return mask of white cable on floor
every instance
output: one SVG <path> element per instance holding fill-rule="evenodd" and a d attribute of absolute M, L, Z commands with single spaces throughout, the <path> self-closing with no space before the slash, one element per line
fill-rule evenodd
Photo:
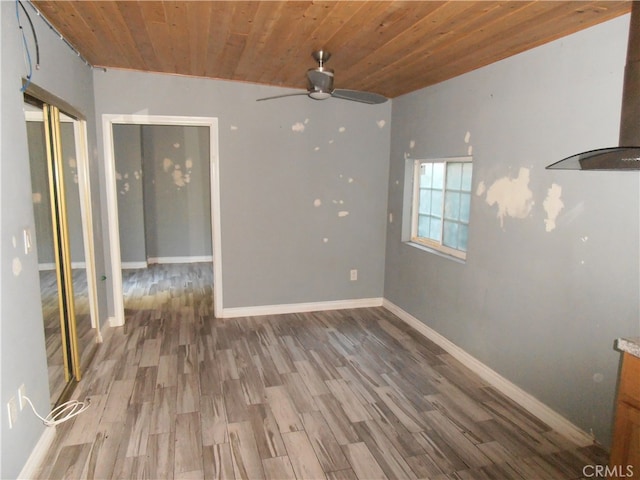
<path fill-rule="evenodd" d="M 46 426 L 51 427 L 62 423 L 76 416 L 86 410 L 90 405 L 90 401 L 84 402 L 73 400 L 64 403 L 55 408 L 44 418 L 39 415 L 30 399 L 26 396 L 22 396 L 22 399 L 29 403 L 34 413 Z"/>

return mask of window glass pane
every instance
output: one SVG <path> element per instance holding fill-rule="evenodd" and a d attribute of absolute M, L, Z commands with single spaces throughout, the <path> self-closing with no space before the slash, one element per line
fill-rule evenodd
<path fill-rule="evenodd" d="M 449 247 L 457 249 L 458 247 L 458 228 L 459 224 L 455 222 L 445 221 L 444 226 L 444 235 L 443 244 Z"/>
<path fill-rule="evenodd" d="M 447 247 L 444 251 L 451 253 L 451 248 L 466 253 L 468 237 L 472 181 L 472 162 L 456 161 L 448 162 L 444 159 L 440 161 L 416 161 L 414 165 L 418 184 L 414 194 L 419 197 L 414 199 L 417 208 L 413 213 L 413 219 L 416 230 L 412 234 L 418 238 L 430 240 L 434 248 Z"/>
<path fill-rule="evenodd" d="M 442 189 L 444 184 L 444 163 L 433 163 L 433 188 Z"/>
<path fill-rule="evenodd" d="M 446 185 L 447 189 L 460 190 L 462 175 L 462 163 L 447 163 L 447 172 Z"/>
<path fill-rule="evenodd" d="M 430 238 L 434 240 L 439 241 L 441 240 L 441 218 L 431 217 L 430 220 L 430 233 L 428 238 Z"/>
<path fill-rule="evenodd" d="M 445 205 L 445 218 L 450 219 L 457 220 L 459 219 L 460 205 L 460 193 L 456 192 L 446 192 L 445 196 L 446 200 Z"/>
<path fill-rule="evenodd" d="M 458 238 L 458 249 L 466 252 L 467 250 L 468 238 L 468 226 L 466 225 L 461 225 L 463 224 L 459 225 Z"/>
<path fill-rule="evenodd" d="M 429 238 L 430 217 L 426 215 L 419 215 L 418 220 L 418 230 L 417 235 L 418 237 Z"/>
<path fill-rule="evenodd" d="M 419 213 L 423 214 L 427 214 L 431 213 L 431 203 L 432 189 L 422 189 L 421 187 L 420 191 L 419 208 Z"/>
<path fill-rule="evenodd" d="M 442 210 L 443 194 L 441 190 L 432 190 L 431 207 L 431 211 L 434 216 L 441 217 L 442 215 Z"/>
<path fill-rule="evenodd" d="M 459 220 L 465 223 L 469 223 L 470 213 L 470 205 L 471 195 L 468 193 L 460 193 L 460 211 Z"/>
<path fill-rule="evenodd" d="M 420 169 L 421 174 L 420 179 L 420 188 L 430 188 L 432 185 L 432 171 L 433 163 L 422 163 Z"/>
<path fill-rule="evenodd" d="M 462 180 L 461 189 L 465 191 L 469 192 L 471 191 L 472 169 L 472 162 L 464 162 L 462 169 Z"/>

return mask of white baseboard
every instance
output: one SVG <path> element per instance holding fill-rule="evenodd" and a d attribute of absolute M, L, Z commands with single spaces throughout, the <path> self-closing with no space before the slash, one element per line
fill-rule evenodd
<path fill-rule="evenodd" d="M 588 446 L 594 444 L 594 437 L 586 432 L 558 413 L 522 389 L 505 378 L 449 340 L 410 314 L 388 300 L 384 299 L 383 306 L 402 320 L 416 331 L 435 343 L 497 390 L 521 406 L 554 430 L 580 446 Z"/>
<path fill-rule="evenodd" d="M 121 265 L 121 269 L 140 269 L 147 268 L 148 266 L 147 262 L 142 261 L 140 262 L 122 262 Z"/>
<path fill-rule="evenodd" d="M 56 264 L 54 263 L 39 263 L 38 267 L 39 271 L 46 271 L 55 270 L 56 268 Z M 86 262 L 72 262 L 71 264 L 71 268 L 74 269 L 86 269 Z"/>
<path fill-rule="evenodd" d="M 99 325 L 97 329 L 96 342 L 99 343 L 103 343 L 108 334 L 111 327 L 112 319 L 112 317 L 109 317 L 100 327 Z"/>
<path fill-rule="evenodd" d="M 173 257 L 149 257 L 146 261 L 150 264 L 166 264 L 189 263 L 213 262 L 213 256 L 209 255 L 210 256 L 195 256 Z"/>
<path fill-rule="evenodd" d="M 18 480 L 26 480 L 36 478 L 37 471 L 44 460 L 56 436 L 56 427 L 46 427 L 39 439 L 18 476 Z"/>
<path fill-rule="evenodd" d="M 364 299 L 357 299 L 333 301 L 304 303 L 258 306 L 227 308 L 223 308 L 222 317 L 227 318 L 283 314 L 292 313 L 301 313 L 306 312 L 356 308 L 375 307 L 383 306 L 383 298 L 366 298 Z"/>
<path fill-rule="evenodd" d="M 116 317 L 111 316 L 113 317 L 109 317 L 107 320 L 109 327 L 119 327 L 124 325 L 124 324 L 117 321 L 116 318 Z"/>

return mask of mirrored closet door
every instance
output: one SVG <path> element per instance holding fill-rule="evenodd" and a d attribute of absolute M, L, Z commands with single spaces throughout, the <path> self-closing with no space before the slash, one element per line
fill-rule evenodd
<path fill-rule="evenodd" d="M 79 172 L 79 150 L 83 145 L 78 140 L 78 120 L 62 112 L 56 107 L 25 95 L 25 111 L 29 149 L 34 216 L 36 228 L 35 241 L 39 265 L 43 322 L 47 355 L 51 406 L 63 401 L 74 382 L 80 380 L 83 368 L 96 345 L 96 332 L 92 313 L 91 278 L 87 273 L 88 258 L 85 249 L 86 237 L 84 227 L 79 177 L 85 172 Z"/>

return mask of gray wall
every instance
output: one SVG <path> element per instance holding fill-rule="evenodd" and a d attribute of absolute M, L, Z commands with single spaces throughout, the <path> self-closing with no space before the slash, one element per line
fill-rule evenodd
<path fill-rule="evenodd" d="M 113 128 L 114 155 L 115 159 L 121 258 L 122 262 L 146 262 L 148 258 L 153 259 L 200 257 L 212 257 L 210 182 L 210 172 L 209 131 L 206 127 L 166 125 L 118 125 Z"/>
<path fill-rule="evenodd" d="M 6 404 L 10 397 L 17 396 L 18 387 L 24 383 L 27 394 L 40 412 L 48 412 L 49 396 L 39 286 L 37 256 L 35 250 L 25 256 L 22 244 L 22 232 L 25 227 L 35 232 L 26 126 L 24 119 L 21 78 L 25 73 L 22 39 L 17 26 L 14 2 L 0 2 L 0 103 L 2 107 L 0 114 L 0 220 L 2 268 L 0 280 L 0 369 L 0 403 L 3 407 L 1 419 L 0 477 L 9 479 L 17 476 L 45 427 L 28 409 L 20 412 L 16 425 L 9 431 L 7 423 Z M 99 185 L 97 181 L 92 77 L 91 72 L 50 30 L 36 15 L 31 14 L 38 32 L 41 54 L 40 70 L 34 70 L 33 82 L 73 105 L 89 117 L 88 134 L 93 192 L 94 219 L 96 235 L 100 237 Z M 98 282 L 100 320 L 106 320 L 106 298 L 103 283 Z M 102 262 L 102 245 L 99 241 L 96 246 L 98 277 L 104 270 Z M 31 45 L 31 53 L 35 52 L 31 39 L 27 36 Z"/>
<path fill-rule="evenodd" d="M 385 297 L 587 431 L 593 431 L 600 443 L 610 443 L 619 353 L 613 350 L 614 338 L 639 334 L 639 173 L 548 171 L 545 166 L 573 153 L 617 144 L 622 80 L 628 23 L 625 16 L 443 83 L 393 100 L 391 155 L 388 204 L 394 220 L 387 228 Z M 468 257 L 465 265 L 402 243 L 402 226 L 405 158 L 412 159 L 465 155 L 473 154 L 474 172 Z"/>
<path fill-rule="evenodd" d="M 146 262 L 148 258 L 155 259 L 199 257 L 211 257 L 211 188 L 209 162 L 209 129 L 204 127 L 169 125 L 113 125 L 113 138 L 118 198 L 118 219 L 120 231 L 120 257 L 123 262 Z"/>
<path fill-rule="evenodd" d="M 221 196 L 222 264 L 225 308 L 381 297 L 383 290 L 386 196 L 388 169 L 390 103 L 373 106 L 332 99 L 320 103 L 303 96 L 257 103 L 256 98 L 283 93 L 282 89 L 247 84 L 137 72 L 111 70 L 106 72 L 94 72 L 97 120 L 104 113 L 218 117 Z M 358 282 L 349 282 L 349 271 L 355 267 L 359 272 Z"/>
<path fill-rule="evenodd" d="M 148 258 L 180 258 L 212 256 L 209 128 L 194 126 L 147 125 L 142 127 L 142 136 L 145 226 L 147 253 Z"/>
<path fill-rule="evenodd" d="M 113 141 L 118 207 L 118 214 L 121 262 L 146 262 L 147 258 L 145 243 L 143 187 L 142 180 L 142 152 L 141 127 L 137 125 L 113 125 Z"/>

